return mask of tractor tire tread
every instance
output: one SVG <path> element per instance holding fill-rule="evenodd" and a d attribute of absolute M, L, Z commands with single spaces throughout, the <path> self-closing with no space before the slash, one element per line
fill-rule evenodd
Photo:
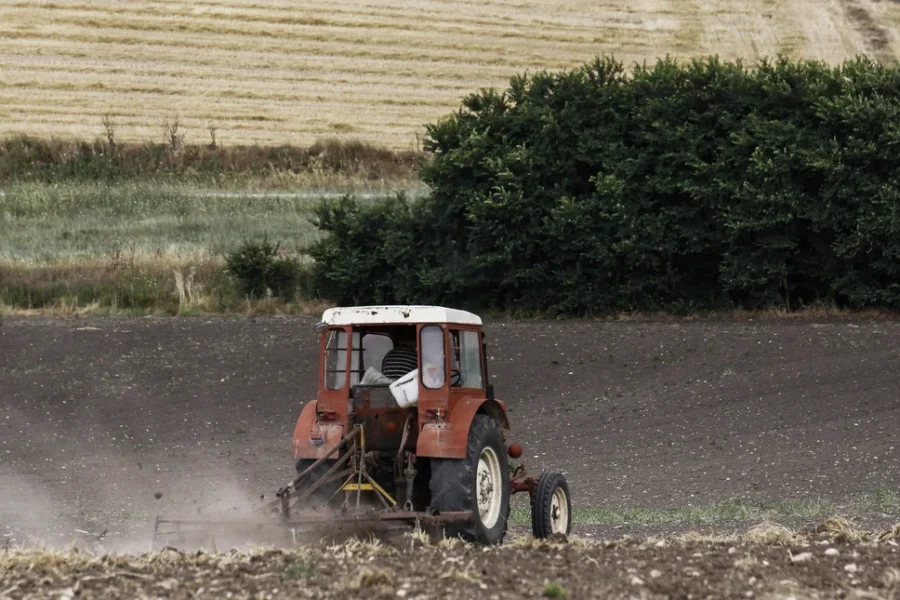
<path fill-rule="evenodd" d="M 505 475 L 508 470 L 506 456 L 500 424 L 487 415 L 477 414 L 470 425 L 467 447 L 467 455 L 465 459 L 431 459 L 431 477 L 430 482 L 431 506 L 440 512 L 472 511 L 477 513 L 477 506 L 474 501 L 474 484 L 478 461 L 483 447 L 489 444 L 493 445 L 500 461 L 501 473 Z M 490 545 L 501 543 L 507 531 L 507 523 L 509 515 L 509 481 L 505 477 L 501 482 L 504 488 L 504 501 L 497 526 L 487 531 L 476 522 L 477 517 L 467 521 L 452 522 L 445 525 L 444 530 L 449 537 L 460 537 L 467 541 Z"/>
<path fill-rule="evenodd" d="M 571 514 L 571 498 L 566 479 L 562 473 L 554 472 L 545 472 L 540 475 L 537 483 L 531 512 L 532 522 L 532 529 L 534 537 L 544 540 L 553 534 L 551 521 L 552 501 L 556 489 L 561 488 L 565 490 L 567 500 L 569 517 L 567 525 L 566 535 L 570 534 L 572 521 Z"/>

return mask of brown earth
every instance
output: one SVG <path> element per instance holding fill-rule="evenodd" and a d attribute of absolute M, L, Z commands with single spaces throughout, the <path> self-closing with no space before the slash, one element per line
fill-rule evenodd
<path fill-rule="evenodd" d="M 895 598 L 900 592 L 898 544 L 893 539 L 867 543 L 837 542 L 827 537 L 817 536 L 764 544 L 738 539 L 715 541 L 623 541 L 604 543 L 539 543 L 520 541 L 500 547 L 483 549 L 458 543 L 423 544 L 410 537 L 398 546 L 356 542 L 333 547 L 306 547 L 293 551 L 271 550 L 248 553 L 190 554 L 167 550 L 151 555 L 94 557 L 84 554 L 54 554 L 31 551 L 0 554 L 0 597 L 19 598 L 387 598 L 458 598 L 463 599 L 574 598 Z"/>
<path fill-rule="evenodd" d="M 499 396 L 509 402 L 515 438 L 524 444 L 529 469 L 559 468 L 567 474 L 577 507 L 696 506 L 742 498 L 774 501 L 821 498 L 840 502 L 856 494 L 899 487 L 898 426 L 900 422 L 900 324 L 891 320 L 635 321 L 631 322 L 560 321 L 488 322 L 492 377 Z M 0 340 L 0 536 L 68 543 L 77 528 L 93 534 L 109 528 L 109 535 L 138 532 L 150 525 L 156 514 L 190 514 L 234 507 L 271 492 L 293 476 L 288 444 L 299 409 L 314 394 L 317 357 L 311 318 L 79 318 L 6 318 Z M 131 548 L 147 549 L 143 537 Z"/>

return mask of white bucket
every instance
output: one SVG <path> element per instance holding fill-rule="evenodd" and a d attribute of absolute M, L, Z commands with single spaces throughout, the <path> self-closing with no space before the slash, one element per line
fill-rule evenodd
<path fill-rule="evenodd" d="M 405 408 L 416 405 L 418 401 L 419 386 L 418 385 L 418 368 L 407 374 L 390 384 L 389 388 L 392 394 L 399 406 Z"/>

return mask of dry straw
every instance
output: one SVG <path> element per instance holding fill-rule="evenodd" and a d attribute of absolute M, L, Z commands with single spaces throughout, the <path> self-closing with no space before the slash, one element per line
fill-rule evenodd
<path fill-rule="evenodd" d="M 502 86 L 513 73 L 572 67 L 601 54 L 613 54 L 627 63 L 650 61 L 665 55 L 692 56 L 713 54 L 752 61 L 777 54 L 838 62 L 864 52 L 886 59 L 897 55 L 893 40 L 900 6 L 890 2 L 857 2 L 849 12 L 838 2 L 807 0 L 774 3 L 718 0 L 712 12 L 699 3 L 667 0 L 592 2 L 524 0 L 513 6 L 503 0 L 469 3 L 412 1 L 401 6 L 357 0 L 340 2 L 248 3 L 241 0 L 211 0 L 197 6 L 157 1 L 123 3 L 58 0 L 52 3 L 6 2 L 0 9 L 0 70 L 5 76 L 0 118 L 8 131 L 50 136 L 66 133 L 93 139 L 102 115 L 115 114 L 118 141 L 143 140 L 159 136 L 159 116 L 178 113 L 185 143 L 207 143 L 211 119 L 219 129 L 214 143 L 307 144 L 326 134 L 348 134 L 409 150 L 423 125 L 451 112 L 465 94 L 483 87 Z"/>

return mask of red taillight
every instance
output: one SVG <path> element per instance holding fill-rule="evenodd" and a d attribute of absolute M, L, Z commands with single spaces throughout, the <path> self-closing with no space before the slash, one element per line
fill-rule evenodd
<path fill-rule="evenodd" d="M 333 411 L 322 411 L 317 413 L 317 417 L 319 421 L 332 422 L 337 420 L 337 413 Z"/>
<path fill-rule="evenodd" d="M 518 458 L 523 454 L 523 449 L 521 445 L 517 443 L 513 443 L 508 448 L 508 453 L 510 457 L 514 458 Z"/>

